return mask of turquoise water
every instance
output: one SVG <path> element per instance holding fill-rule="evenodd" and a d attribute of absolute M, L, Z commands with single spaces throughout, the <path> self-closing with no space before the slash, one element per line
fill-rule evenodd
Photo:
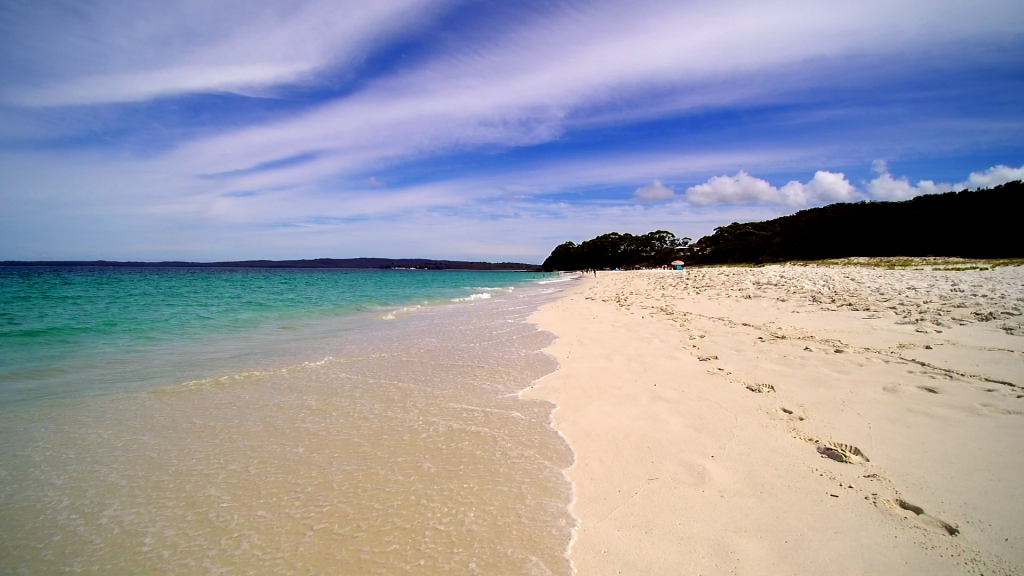
<path fill-rule="evenodd" d="M 315 360 L 328 349 L 330 336 L 359 331 L 361 324 L 391 318 L 396 308 L 485 298 L 510 292 L 510 288 L 541 279 L 544 273 L 389 270 L 299 270 L 164 268 L 0 268 L 0 406 L 27 400 L 121 392 L 270 366 L 286 361 Z"/>
<path fill-rule="evenodd" d="M 186 269 L 0 269 L 0 574 L 335 574 L 386 575 L 511 574 L 567 575 L 573 572 L 566 554 L 576 523 L 569 511 L 573 489 L 563 471 L 575 462 L 571 449 L 552 426 L 553 403 L 521 397 L 520 392 L 558 366 L 544 350 L 555 338 L 528 321 L 534 311 L 573 285 L 574 277 L 502 272 Z"/>

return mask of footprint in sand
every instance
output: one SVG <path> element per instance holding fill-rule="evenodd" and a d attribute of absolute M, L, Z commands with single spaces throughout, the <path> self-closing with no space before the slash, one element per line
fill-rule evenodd
<path fill-rule="evenodd" d="M 781 412 L 788 418 L 799 421 L 804 421 L 806 416 L 796 414 L 794 410 L 789 409 L 785 407 L 779 407 L 779 411 Z"/>
<path fill-rule="evenodd" d="M 892 506 L 913 513 L 918 521 L 923 525 L 933 530 L 941 531 L 950 536 L 957 536 L 960 532 L 959 528 L 955 525 L 948 523 L 941 519 L 926 513 L 924 509 L 919 506 L 910 503 L 900 498 L 897 498 L 888 502 Z"/>
<path fill-rule="evenodd" d="M 1000 416 L 1004 415 L 1013 416 L 1017 416 L 1024 415 L 1024 412 L 988 403 L 979 403 L 974 406 L 976 406 L 975 410 L 985 415 L 993 415 Z"/>
<path fill-rule="evenodd" d="M 849 444 L 839 443 L 829 443 L 827 444 L 816 444 L 816 450 L 820 455 L 842 463 L 862 463 L 870 461 L 866 455 L 858 448 Z"/>
<path fill-rule="evenodd" d="M 911 386 L 899 384 L 889 385 L 883 386 L 883 391 L 890 393 L 897 394 L 908 392 L 913 392 L 915 391 L 938 395 L 943 393 L 941 389 L 933 386 L 929 386 L 921 385 Z"/>
<path fill-rule="evenodd" d="M 770 393 L 775 392 L 775 388 L 771 384 L 757 383 L 748 383 L 744 386 L 749 390 L 756 393 Z"/>

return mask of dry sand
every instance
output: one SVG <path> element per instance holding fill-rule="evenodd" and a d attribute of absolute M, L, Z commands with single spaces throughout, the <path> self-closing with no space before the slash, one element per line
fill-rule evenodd
<path fill-rule="evenodd" d="M 760 268 L 708 268 L 674 272 L 608 272 L 580 282 L 566 297 L 542 307 L 531 319 L 560 338 L 548 350 L 561 364 L 560 370 L 536 383 L 525 395 L 555 401 L 554 423 L 573 446 L 577 463 L 567 472 L 575 485 L 574 513 L 580 523 L 571 557 L 579 574 L 1024 574 L 1024 267 L 1007 267 L 981 271 L 893 270 L 866 267 L 785 265 Z"/>

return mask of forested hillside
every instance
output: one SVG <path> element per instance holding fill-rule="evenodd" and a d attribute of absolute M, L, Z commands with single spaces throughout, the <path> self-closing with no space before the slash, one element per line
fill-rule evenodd
<path fill-rule="evenodd" d="M 606 269 L 661 266 L 681 258 L 684 250 L 690 242 L 689 238 L 677 238 L 673 233 L 663 230 L 659 230 L 642 235 L 610 233 L 585 241 L 578 245 L 573 242 L 566 242 L 556 247 L 542 265 L 544 271 L 563 270 Z"/>
<path fill-rule="evenodd" d="M 1004 258 L 1024 256 L 1024 183 L 1016 181 L 989 189 L 924 195 L 906 201 L 842 203 L 804 210 L 791 215 L 763 222 L 735 223 L 716 228 L 714 234 L 702 238 L 694 244 L 685 259 L 687 264 L 762 263 L 792 260 L 812 260 L 858 256 L 941 256 L 975 258 Z"/>

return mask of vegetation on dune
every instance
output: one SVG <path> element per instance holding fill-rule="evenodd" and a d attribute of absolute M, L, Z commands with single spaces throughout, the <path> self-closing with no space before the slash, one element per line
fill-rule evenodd
<path fill-rule="evenodd" d="M 698 240 L 684 259 L 688 264 L 766 263 L 797 260 L 812 261 L 834 258 L 863 257 L 903 257 L 936 256 L 990 259 L 1024 257 L 1024 236 L 1018 229 L 1024 203 L 1024 183 L 1016 181 L 989 189 L 922 195 L 907 201 L 842 203 L 804 210 L 791 215 L 763 222 L 735 223 L 716 228 L 714 234 Z"/>
<path fill-rule="evenodd" d="M 690 242 L 690 238 L 677 238 L 673 233 L 663 230 L 658 230 L 643 235 L 621 234 L 613 232 L 585 241 L 578 245 L 573 242 L 566 242 L 556 247 L 542 265 L 543 270 L 550 271 L 559 270 L 563 271 L 591 269 L 624 269 L 640 267 L 658 267 L 682 258 L 684 250 Z"/>
<path fill-rule="evenodd" d="M 995 268 L 1007 266 L 1024 266 L 1024 258 L 992 259 L 970 259 L 955 257 L 849 257 L 847 258 L 818 260 L 810 261 L 787 261 L 788 264 L 810 266 L 836 266 L 867 267 L 893 269 L 910 269 L 921 270 L 928 269 L 938 271 L 958 271 L 991 270 Z M 759 266 L 756 264 L 736 264 L 736 266 Z"/>

